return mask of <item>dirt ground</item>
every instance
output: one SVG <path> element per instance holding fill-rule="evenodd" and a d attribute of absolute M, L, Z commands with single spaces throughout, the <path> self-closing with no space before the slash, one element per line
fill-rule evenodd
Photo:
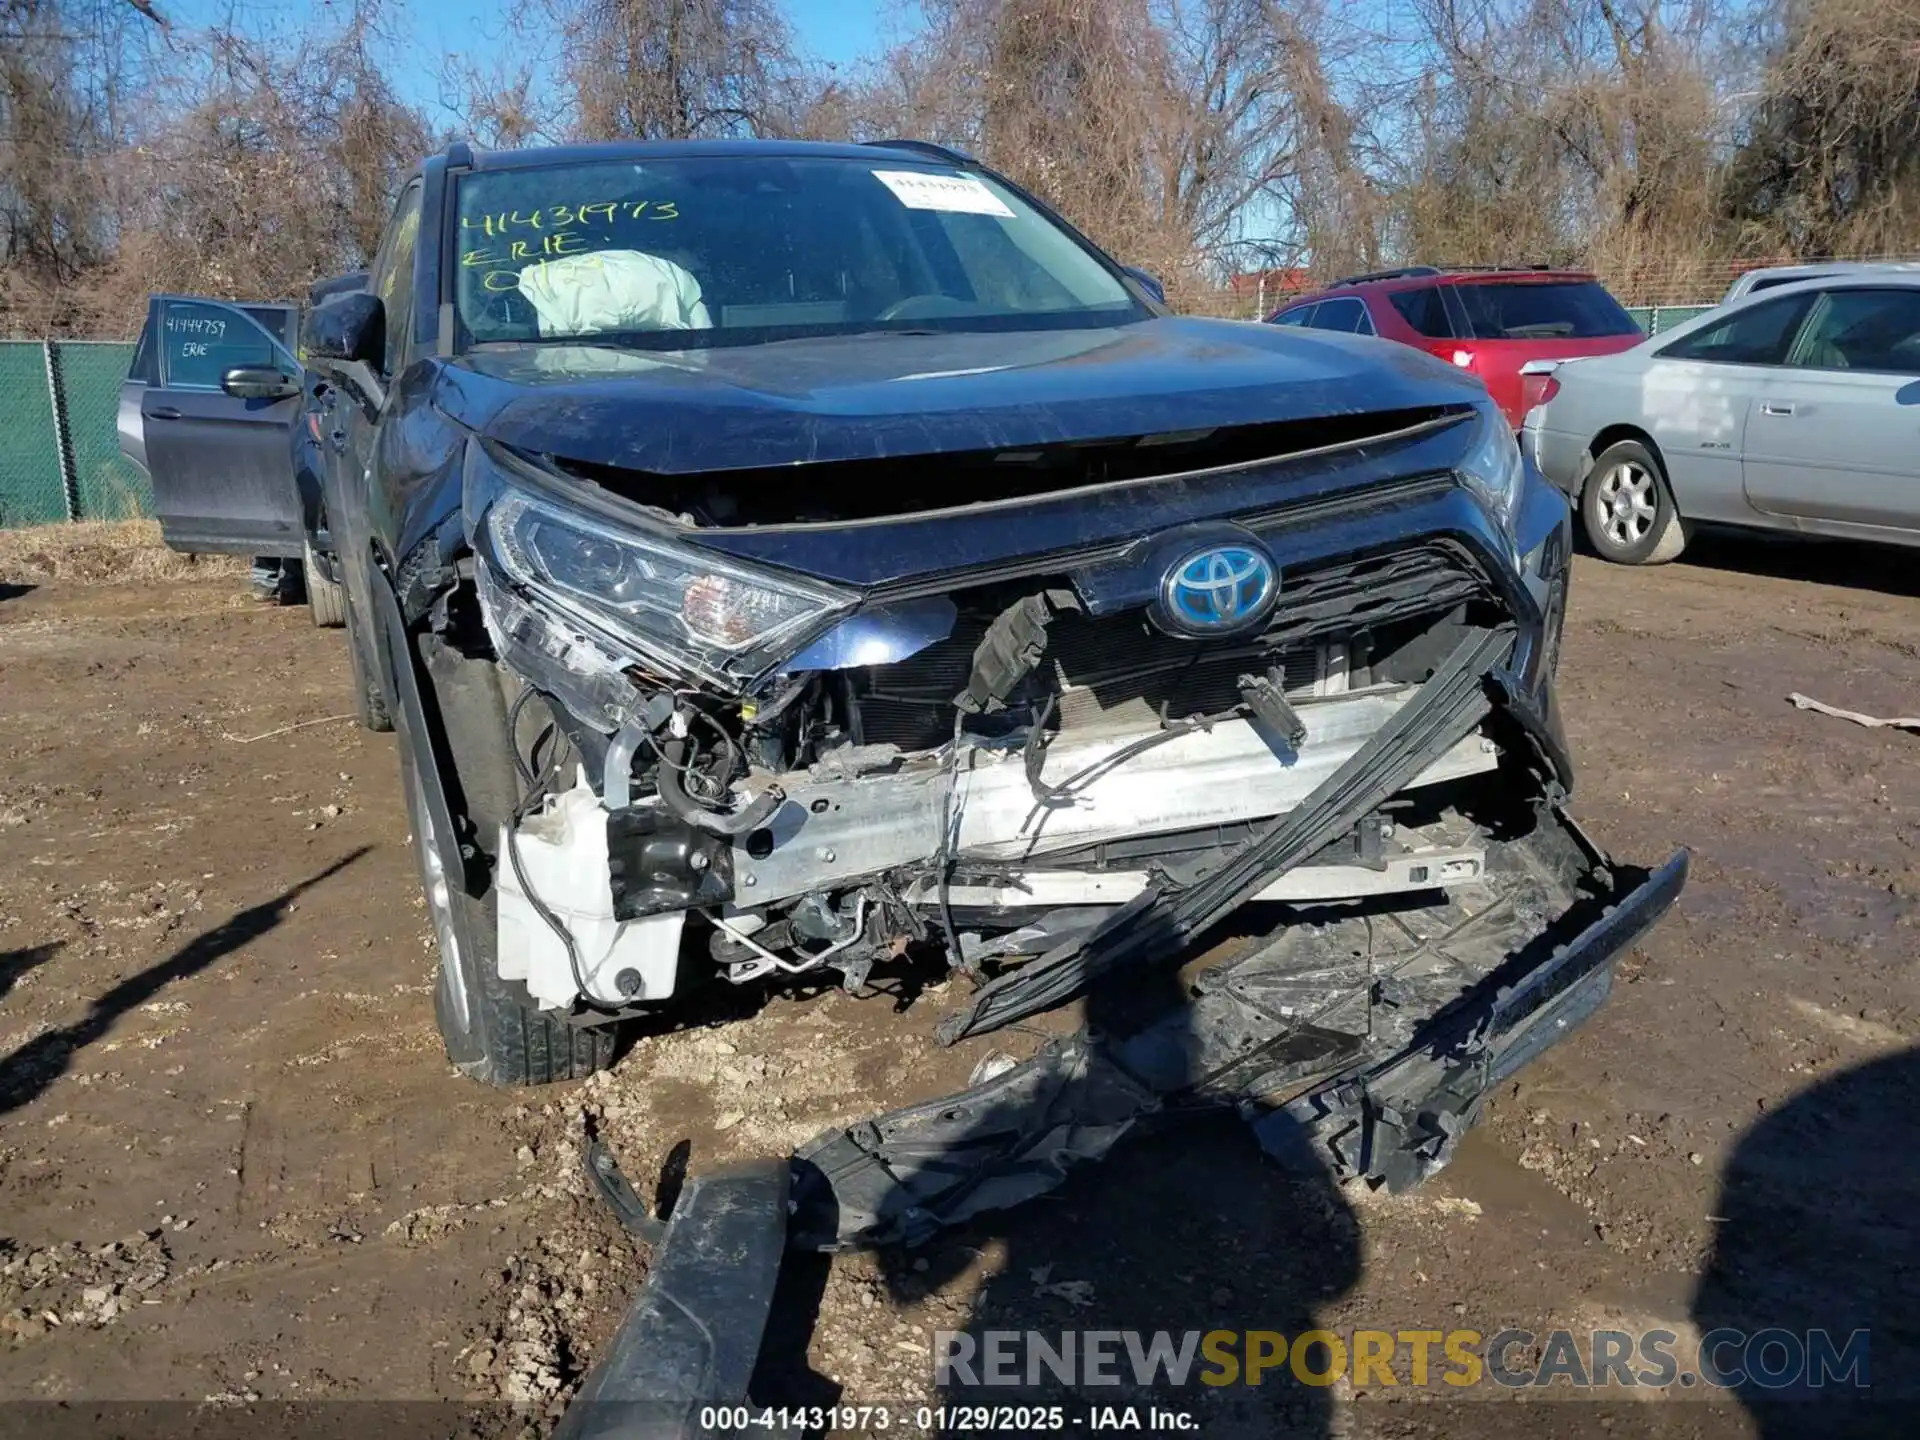
<path fill-rule="evenodd" d="M 609 1076 L 544 1092 L 492 1093 L 452 1073 L 432 1027 L 430 937 L 411 865 L 391 743 L 348 722 L 343 640 L 221 578 L 5 587 L 0 607 L 0 1400 L 185 1401 L 194 1417 L 315 1398 L 477 1402 L 480 1429 L 550 1412 L 604 1344 L 646 1263 L 581 1186 L 578 1151 L 589 1116 L 645 1189 L 681 1140 L 697 1168 L 784 1149 L 825 1127 L 957 1087 L 988 1050 L 1030 1048 L 1030 1033 L 943 1052 L 930 1037 L 942 999 L 742 998 L 734 1023 L 641 1039 Z M 1600 1016 L 1501 1091 L 1454 1166 L 1416 1194 L 1392 1200 L 1286 1176 L 1228 1119 L 1139 1136 L 1051 1197 L 905 1256 L 857 1256 L 803 1268 L 783 1297 L 767 1371 L 793 1400 L 916 1401 L 930 1396 L 929 1334 L 939 1329 L 1478 1329 L 1875 1326 L 1875 1380 L 1915 1353 L 1915 1316 L 1886 1328 L 1920 1266 L 1914 1195 L 1920 1018 L 1920 736 L 1795 710 L 1789 691 L 1884 716 L 1920 713 L 1920 583 L 1909 555 L 1719 541 L 1654 572 L 1579 563 L 1561 676 L 1582 823 L 1617 857 L 1649 865 L 1690 846 L 1694 877 L 1677 910 L 1627 960 Z M 1454 1412 L 1335 1388 L 1232 1387 L 1178 1396 L 1206 1436 L 1464 1433 Z M 1667 1387 L 1656 1396 L 1687 1433 L 1775 1434 L 1766 1424 Z M 1639 1433 L 1655 1412 L 1638 1405 L 1621 1433 Z"/>

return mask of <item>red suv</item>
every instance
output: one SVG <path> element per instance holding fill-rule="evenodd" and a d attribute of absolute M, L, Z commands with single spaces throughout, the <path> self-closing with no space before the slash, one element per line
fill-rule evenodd
<path fill-rule="evenodd" d="M 1521 377 L 1526 362 L 1608 354 L 1629 348 L 1645 337 L 1631 317 L 1590 273 L 1539 268 L 1447 268 L 1416 266 L 1343 278 L 1322 292 L 1293 300 L 1268 319 L 1275 324 L 1376 335 L 1419 348 L 1476 374 L 1517 430 L 1528 408 L 1544 397 L 1524 392 L 1528 381 L 1537 392 L 1546 377 Z"/>

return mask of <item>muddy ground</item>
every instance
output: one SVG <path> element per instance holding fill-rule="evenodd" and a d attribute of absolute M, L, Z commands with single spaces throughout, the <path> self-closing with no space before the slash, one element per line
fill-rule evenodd
<path fill-rule="evenodd" d="M 409 856 L 391 742 L 348 723 L 342 638 L 218 581 L 8 587 L 0 601 L 0 1399 L 187 1401 L 199 1417 L 312 1398 L 492 1402 L 468 1420 L 485 1430 L 552 1409 L 603 1345 L 645 1265 L 577 1178 L 584 1115 L 611 1137 L 644 1187 L 683 1139 L 696 1168 L 783 1149 L 825 1127 L 958 1086 L 987 1050 L 1031 1048 L 1030 1033 L 943 1052 L 930 1037 L 943 1003 L 816 995 L 740 1003 L 734 1024 L 642 1039 L 608 1077 L 544 1092 L 492 1093 L 451 1072 L 432 1027 L 430 939 Z M 785 1296 L 767 1373 L 792 1400 L 913 1401 L 930 1396 L 929 1333 L 941 1329 L 1548 1329 L 1875 1324 L 1875 1381 L 1913 1354 L 1914 1316 L 1891 1301 L 1914 1282 L 1920 851 L 1920 737 L 1794 710 L 1789 691 L 1886 716 L 1920 712 L 1920 579 L 1900 554 L 1720 541 L 1655 572 L 1579 564 L 1561 674 L 1583 823 L 1619 857 L 1649 864 L 1691 846 L 1694 878 L 1676 912 L 1627 958 L 1601 1016 L 1501 1091 L 1454 1166 L 1414 1196 L 1391 1200 L 1284 1176 L 1229 1119 L 1138 1137 L 1054 1196 L 905 1256 L 853 1257 L 797 1275 Z M 1465 1433 L 1454 1411 L 1340 1386 L 1192 1387 L 1173 1398 L 1209 1436 Z M 1775 1434 L 1671 1386 L 1654 1397 L 1692 1433 Z"/>

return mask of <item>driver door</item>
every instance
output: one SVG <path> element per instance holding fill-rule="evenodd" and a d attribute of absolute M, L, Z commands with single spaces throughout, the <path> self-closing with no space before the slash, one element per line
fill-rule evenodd
<path fill-rule="evenodd" d="M 146 467 L 152 483 L 155 513 L 169 548 L 192 552 L 227 552 L 258 556 L 300 557 L 306 533 L 292 466 L 291 428 L 299 419 L 301 369 L 290 348 L 298 311 L 291 305 L 243 305 L 194 297 L 155 296 L 135 366 L 125 388 L 121 426 L 122 449 Z M 222 377 L 235 366 L 277 370 L 288 379 L 291 393 L 281 398 L 232 396 L 222 388 Z"/>

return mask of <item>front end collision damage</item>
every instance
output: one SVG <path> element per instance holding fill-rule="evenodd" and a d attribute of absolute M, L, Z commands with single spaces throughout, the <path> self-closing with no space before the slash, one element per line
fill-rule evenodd
<path fill-rule="evenodd" d="M 703 546 L 762 533 L 680 527 L 640 540 L 633 505 L 471 436 L 464 450 L 461 511 L 426 534 L 432 564 L 402 566 L 399 602 L 442 630 L 449 601 L 427 585 L 464 582 L 483 647 L 563 733 L 529 801 L 498 833 L 499 965 L 547 1007 L 615 1014 L 670 998 L 683 975 L 675 952 L 705 940 L 712 966 L 734 982 L 828 965 L 856 990 L 876 961 L 930 939 L 979 981 L 978 960 L 1000 971 L 976 1004 L 985 1015 L 1005 990 L 1034 989 L 1064 954 L 1137 928 L 1121 948 L 1174 944 L 1252 898 L 1302 903 L 1405 893 L 1472 874 L 1480 852 L 1399 842 L 1349 865 L 1338 841 L 1395 828 L 1380 808 L 1399 795 L 1494 770 L 1497 747 L 1473 726 L 1323 814 L 1309 804 L 1436 688 L 1432 659 L 1475 625 L 1516 626 L 1495 681 L 1535 752 L 1566 778 L 1548 677 L 1564 603 L 1566 518 L 1482 453 L 1505 430 L 1458 416 L 1312 455 L 1318 469 L 1353 468 L 1377 450 L 1427 460 L 1450 429 L 1458 482 L 1386 482 L 1269 511 L 1254 531 L 1194 518 L 1149 540 L 1150 556 L 1212 536 L 1257 535 L 1284 557 L 1286 603 L 1191 696 L 1168 690 L 1223 647 L 1155 641 L 1125 609 L 1158 575 L 1137 544 L 1061 556 L 1059 579 L 894 599 L 788 577 L 705 553 Z M 1292 853 L 1266 885 L 1230 887 L 1247 840 L 1286 816 Z M 952 735 L 902 734 L 902 713 L 951 704 Z M 679 629 L 660 640 L 662 575 L 680 597 Z M 971 634 L 950 595 L 977 594 L 991 623 Z M 613 613 L 640 603 L 655 640 L 634 642 Z M 1229 468 L 1257 493 L 1287 460 Z M 964 509 L 929 512 L 918 543 L 940 540 Z M 1042 493 L 1029 510 L 1080 515 L 1088 506 Z M 1376 542 L 1368 559 L 1314 560 L 1362 541 Z M 1164 835 L 1127 864 L 1120 840 Z M 718 773 L 694 765 L 702 746 L 728 755 Z M 404 615 L 387 613 L 384 639 L 398 652 Z M 1426 633 L 1381 639 L 1412 614 Z M 1199 703 L 1232 676 L 1224 709 Z M 434 831 L 457 831 L 436 805 Z M 972 662 L 942 681 L 950 657 Z M 1232 516 L 1247 495 L 1217 501 Z"/>
<path fill-rule="evenodd" d="M 1398 1190 L 1444 1166 L 1491 1088 L 1591 1014 L 1606 997 L 1613 959 L 1669 907 L 1685 881 L 1685 853 L 1650 874 L 1613 864 L 1561 810 L 1572 780 L 1550 686 L 1570 562 L 1565 504 L 1537 482 L 1514 494 L 1504 525 L 1464 490 L 1407 489 L 1393 519 L 1332 509 L 1301 531 L 1321 547 L 1281 552 L 1283 595 L 1273 618 L 1313 617 L 1253 655 L 1233 655 L 1225 709 L 1153 716 L 1066 672 L 1098 655 L 1091 602 L 1127 590 L 1112 551 L 1091 571 L 1065 565 L 998 596 L 977 633 L 956 617 L 909 595 L 895 625 L 848 626 L 867 604 L 831 605 L 795 644 L 834 667 L 742 679 L 661 675 L 657 656 L 624 655 L 591 617 L 541 603 L 492 554 L 469 489 L 470 574 L 493 652 L 555 718 L 572 772 L 500 840 L 537 855 L 532 886 L 502 885 L 501 966 L 522 965 L 530 990 L 557 1005 L 584 997 L 609 1013 L 669 997 L 692 949 L 729 980 L 828 969 L 856 990 L 874 962 L 915 940 L 940 944 L 978 988 L 940 1027 L 947 1043 L 1172 969 L 1196 938 L 1229 916 L 1261 913 L 1266 932 L 1183 986 L 1181 1002 L 1131 1028 L 1088 1027 L 961 1093 L 820 1136 L 793 1156 L 785 1244 L 804 1251 L 923 1241 L 942 1228 L 1040 1194 L 1139 1125 L 1202 1107 L 1236 1108 L 1275 1157 Z M 717 1279 L 699 1323 L 758 1335 L 772 1300 L 770 1275 Z M 910 728 L 921 693 L 875 680 L 915 662 L 964 718 L 945 739 Z M 619 1343 L 594 1395 L 653 1395 L 643 1348 Z M 807 706 L 832 742 L 799 756 L 771 739 Z M 699 746 L 738 747 L 740 763 L 719 786 L 691 760 Z M 1051 706 L 1008 717 L 1051 661 L 1062 666 Z M 1148 634 L 1120 667 L 1135 690 L 1158 661 Z M 569 973 L 549 919 L 564 907 L 579 955 Z M 656 1328 L 664 1301 L 651 1282 L 629 1327 Z M 715 697 L 737 729 L 721 737 L 694 694 Z M 709 1374 L 699 1393 L 716 1404 L 745 1394 Z M 1372 560 L 1348 564 L 1356 532 L 1373 539 Z M 934 663 L 951 649 L 969 664 L 952 673 Z M 585 889 L 555 906 L 571 874 Z"/>
<path fill-rule="evenodd" d="M 1236 645 L 1191 645 L 1170 663 L 1153 633 L 1090 605 L 1132 587 L 1111 550 L 1090 571 L 1068 554 L 1047 578 L 979 587 L 979 628 L 968 633 L 971 588 L 954 581 L 946 599 L 873 599 L 704 556 L 699 533 L 626 544 L 604 515 L 576 523 L 554 499 L 520 499 L 517 489 L 569 483 L 473 441 L 467 453 L 467 574 L 492 651 L 563 732 L 537 800 L 500 831 L 499 966 L 547 1006 L 623 1014 L 674 995 L 692 949 L 728 980 L 831 969 L 857 990 L 876 961 L 928 942 L 974 980 L 973 998 L 940 1025 L 947 1044 L 1056 1007 L 1123 973 L 1170 964 L 1198 935 L 1253 904 L 1283 903 L 1283 940 L 1338 902 L 1510 906 L 1511 841 L 1466 798 L 1491 788 L 1524 790 L 1543 829 L 1555 826 L 1570 779 L 1548 685 L 1567 583 L 1566 507 L 1541 486 L 1479 474 L 1448 489 L 1401 488 L 1397 546 L 1338 560 L 1355 524 L 1380 527 L 1366 494 L 1307 525 L 1245 531 L 1224 522 L 1189 522 L 1282 549 L 1283 601 Z M 688 656 L 660 637 L 629 646 L 581 576 L 599 576 L 614 599 L 648 587 L 678 596 Z M 1431 1019 L 1494 977 L 1505 957 L 1480 943 L 1456 995 L 1415 995 Z M 1552 921 L 1606 883 L 1568 880 L 1533 905 Z M 1200 662 L 1217 658 L 1227 704 L 1202 708 Z M 791 653 L 834 668 L 801 670 L 761 644 L 772 627 Z M 1453 524 L 1420 530 L 1404 511 L 1439 505 Z M 1458 465 L 1497 471 L 1472 431 Z M 925 732 L 926 705 L 956 717 L 948 736 Z M 1364 1010 L 1379 1010 L 1386 982 L 1374 975 Z M 1353 998 L 1322 975 L 1327 1005 Z M 1170 669 L 1190 694 L 1154 686 Z M 579 600 L 557 604 L 541 575 Z M 1314 563 L 1303 536 L 1335 554 Z M 597 494 L 596 509 L 633 509 Z M 702 749 L 725 764 L 701 771 Z"/>
<path fill-rule="evenodd" d="M 671 913 L 698 917 L 683 933 L 733 981 L 831 966 L 853 990 L 875 963 L 931 939 L 954 961 L 1046 953 L 1072 942 L 1088 917 L 1183 863 L 1204 870 L 1266 820 L 1294 809 L 1424 687 L 1426 653 L 1458 635 L 1470 607 L 1521 617 L 1514 690 L 1539 691 L 1541 621 L 1563 576 L 1515 563 L 1514 540 L 1540 519 L 1518 514 L 1518 481 L 1402 482 L 1269 510 L 1252 533 L 1230 519 L 1253 496 L 1270 501 L 1266 466 L 1237 467 L 1217 520 L 1193 520 L 1190 489 L 1169 491 L 1176 539 L 1258 537 L 1281 555 L 1286 600 L 1252 642 L 1230 647 L 1154 637 L 1131 592 L 1158 584 L 1160 541 L 1062 555 L 1056 574 L 897 599 L 789 577 L 710 549 L 773 532 L 671 527 L 625 545 L 663 518 L 475 439 L 466 450 L 464 512 L 478 611 L 493 651 L 566 730 L 568 771 L 551 777 L 543 803 L 581 823 L 531 816 L 529 846 L 575 836 L 561 868 L 586 880 L 545 908 L 522 886 L 503 889 L 502 958 L 544 1003 L 645 1004 L 669 995 L 666 925 L 653 923 L 652 966 L 617 963 L 623 929 Z M 1383 891 L 1326 853 L 1327 827 L 1305 827 L 1322 842 L 1294 857 L 1301 873 L 1272 898 L 1333 900 Z M 1493 744 L 1467 728 L 1380 797 L 1494 769 Z M 1314 459 L 1336 471 L 1398 447 L 1426 462 L 1449 427 L 1429 424 Z M 1129 872 L 1098 849 L 1122 836 L 1185 835 Z M 913 536 L 892 516 L 877 526 L 924 552 L 969 513 L 932 511 Z M 595 931 L 561 969 L 554 912 L 586 915 Z M 1453 417 L 1451 442 L 1460 466 L 1485 470 L 1480 425 Z M 1032 520 L 1111 508 L 1042 494 L 1027 505 Z M 1229 667 L 1182 695 L 1168 685 L 1216 654 Z M 648 639 L 621 628 L 634 591 L 647 591 Z M 1401 846 L 1384 863 L 1417 884 L 1425 855 Z M 952 890 L 993 903 L 963 907 L 967 934 L 956 931 Z M 610 829 L 577 804 L 596 782 Z M 907 726 L 933 706 L 962 723 Z M 1077 890 L 1076 902 L 1043 908 L 1037 895 Z"/>

